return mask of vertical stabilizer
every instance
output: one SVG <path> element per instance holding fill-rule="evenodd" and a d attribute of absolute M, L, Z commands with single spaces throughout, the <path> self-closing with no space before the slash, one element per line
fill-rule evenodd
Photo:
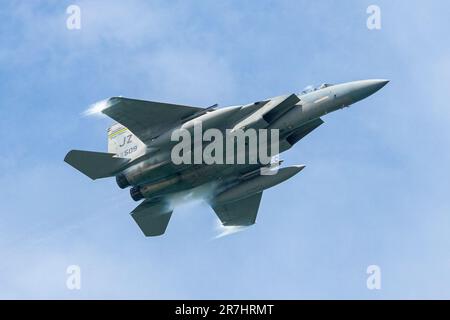
<path fill-rule="evenodd" d="M 118 157 L 125 158 L 135 159 L 141 156 L 145 153 L 146 148 L 145 144 L 123 125 L 117 123 L 108 128 L 108 153 L 112 153 L 117 155 Z"/>

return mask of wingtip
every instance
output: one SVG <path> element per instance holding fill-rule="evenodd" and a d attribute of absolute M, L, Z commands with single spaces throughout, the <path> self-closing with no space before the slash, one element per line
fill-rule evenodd
<path fill-rule="evenodd" d="M 71 156 L 75 150 L 71 150 L 68 152 L 67 153 L 64 158 L 64 162 L 68 163 L 70 162 L 68 162 Z"/>

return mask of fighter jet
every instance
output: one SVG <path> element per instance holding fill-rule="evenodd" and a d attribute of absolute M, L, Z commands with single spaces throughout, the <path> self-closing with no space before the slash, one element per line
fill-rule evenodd
<path fill-rule="evenodd" d="M 302 165 L 283 167 L 279 160 L 264 163 L 260 161 L 239 163 L 218 161 L 211 163 L 204 162 L 174 162 L 174 149 L 180 141 L 174 139 L 174 131 L 194 133 L 196 125 L 201 124 L 203 130 L 214 129 L 216 133 L 223 133 L 225 139 L 236 132 L 254 129 L 260 137 L 262 130 L 277 131 L 277 148 L 270 142 L 269 150 L 279 154 L 291 148 L 307 135 L 325 122 L 320 118 L 329 113 L 349 106 L 374 94 L 390 81 L 377 79 L 356 81 L 339 84 L 325 84 L 296 93 L 284 95 L 248 104 L 220 108 L 216 105 L 206 108 L 131 99 L 120 97 L 113 97 L 96 104 L 92 109 L 111 118 L 116 122 L 108 130 L 108 153 L 76 150 L 69 151 L 63 160 L 93 180 L 114 177 L 120 189 L 130 188 L 130 196 L 136 201 L 142 201 L 130 214 L 146 236 L 158 236 L 164 234 L 175 206 L 185 195 L 196 194 L 209 203 L 224 226 L 249 226 L 255 223 L 263 191 L 288 179 L 300 172 L 306 166 Z M 251 156 L 252 150 L 236 148 L 233 156 L 239 156 L 239 152 L 245 153 L 245 160 Z M 195 151 L 190 153 L 183 151 L 183 155 L 190 159 L 195 156 Z M 209 146 L 202 141 L 200 152 Z"/>

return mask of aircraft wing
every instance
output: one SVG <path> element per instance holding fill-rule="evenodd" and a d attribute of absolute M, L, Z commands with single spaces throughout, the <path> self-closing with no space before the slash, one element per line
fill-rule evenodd
<path fill-rule="evenodd" d="M 255 223 L 257 214 L 262 196 L 262 191 L 246 198 L 238 200 L 233 202 L 229 202 L 224 204 L 213 204 L 212 207 L 224 226 L 247 226 L 251 225 Z"/>
<path fill-rule="evenodd" d="M 137 207 L 131 212 L 133 218 L 143 232 L 145 236 L 158 236 L 164 234 L 172 214 L 173 209 L 169 207 L 166 203 L 162 202 L 157 202 L 145 200 Z"/>
<path fill-rule="evenodd" d="M 106 100 L 106 105 L 101 112 L 118 122 L 127 128 L 140 139 L 144 143 L 177 124 L 181 120 L 204 110 L 203 108 L 148 101 L 138 100 L 119 97 L 114 97 Z"/>

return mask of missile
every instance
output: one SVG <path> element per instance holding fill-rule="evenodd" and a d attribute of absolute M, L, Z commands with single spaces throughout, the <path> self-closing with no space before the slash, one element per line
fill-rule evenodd
<path fill-rule="evenodd" d="M 277 173 L 273 175 L 261 175 L 242 182 L 235 186 L 228 189 L 216 196 L 214 200 L 215 204 L 222 204 L 239 200 L 247 197 L 251 195 L 272 187 L 290 178 L 298 173 L 306 167 L 303 165 L 296 165 L 279 169 Z"/>
<path fill-rule="evenodd" d="M 185 171 L 179 172 L 169 178 L 160 179 L 160 180 L 137 186 L 132 187 L 130 190 L 130 194 L 133 200 L 137 201 L 141 200 L 145 198 L 155 198 L 162 195 L 162 194 L 167 193 L 185 190 L 187 188 L 191 188 L 192 182 L 190 181 L 202 181 L 205 183 L 209 180 L 207 172 L 215 169 L 211 166 L 205 166 L 200 168 L 196 171 Z"/>
<path fill-rule="evenodd" d="M 119 187 L 123 189 L 129 186 L 133 186 L 145 183 L 146 181 L 150 181 L 156 179 L 161 176 L 164 171 L 164 167 L 170 166 L 171 162 L 170 160 L 163 160 L 160 162 L 156 162 L 152 160 L 147 160 L 134 165 L 120 173 L 116 177 L 116 181 Z"/>
<path fill-rule="evenodd" d="M 180 175 L 176 175 L 168 179 L 164 179 L 157 182 L 141 186 L 137 186 L 130 189 L 130 194 L 133 200 L 138 201 L 142 199 L 156 196 L 174 186 L 181 181 Z"/>

